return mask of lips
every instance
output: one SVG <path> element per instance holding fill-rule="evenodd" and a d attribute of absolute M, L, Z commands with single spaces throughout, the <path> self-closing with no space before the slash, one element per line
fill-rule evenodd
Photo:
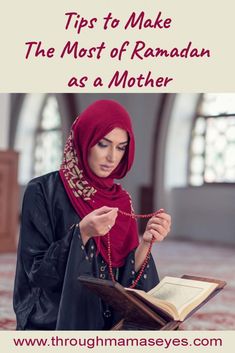
<path fill-rule="evenodd" d="M 101 169 L 105 171 L 109 171 L 113 169 L 113 166 L 105 165 L 100 165 Z"/>

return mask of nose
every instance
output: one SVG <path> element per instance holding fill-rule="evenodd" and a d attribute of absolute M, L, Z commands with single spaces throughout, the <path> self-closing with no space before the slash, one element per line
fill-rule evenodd
<path fill-rule="evenodd" d="M 115 150 L 114 148 L 110 146 L 110 149 L 109 147 L 108 152 L 106 157 L 108 162 L 110 163 L 114 163 L 115 161 Z"/>

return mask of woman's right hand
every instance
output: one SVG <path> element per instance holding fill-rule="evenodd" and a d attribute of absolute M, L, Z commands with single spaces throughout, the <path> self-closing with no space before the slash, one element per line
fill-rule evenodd
<path fill-rule="evenodd" d="M 79 225 L 82 238 L 84 245 L 86 244 L 90 237 L 98 236 L 102 236 L 108 233 L 115 223 L 117 215 L 118 215 L 118 208 L 113 208 L 105 206 L 102 207 L 97 209 L 93 211 L 87 215 L 80 221 Z"/>

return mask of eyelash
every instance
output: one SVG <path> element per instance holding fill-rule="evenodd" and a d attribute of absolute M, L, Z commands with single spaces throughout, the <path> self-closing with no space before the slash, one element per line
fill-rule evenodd
<path fill-rule="evenodd" d="M 108 147 L 108 144 L 106 144 L 101 141 L 100 140 L 97 144 L 99 147 L 104 148 Z M 127 147 L 128 146 L 124 146 L 122 147 L 118 147 L 116 148 L 120 151 L 125 151 Z"/>

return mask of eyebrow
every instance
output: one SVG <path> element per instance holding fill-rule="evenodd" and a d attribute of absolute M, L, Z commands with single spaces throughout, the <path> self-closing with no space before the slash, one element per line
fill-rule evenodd
<path fill-rule="evenodd" d="M 110 140 L 109 139 L 105 137 L 103 138 L 102 139 L 110 143 L 114 142 Z M 126 144 L 129 142 L 127 141 L 119 143 L 119 145 Z"/>

